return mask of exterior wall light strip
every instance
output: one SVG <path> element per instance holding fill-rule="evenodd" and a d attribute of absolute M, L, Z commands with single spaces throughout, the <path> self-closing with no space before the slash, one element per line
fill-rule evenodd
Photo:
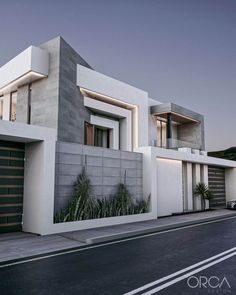
<path fill-rule="evenodd" d="M 11 82 L 6 85 L 4 85 L 1 89 L 0 87 L 0 92 L 3 92 L 9 88 L 16 86 L 17 86 L 17 84 L 23 81 L 23 80 L 28 78 L 32 76 L 41 77 L 41 78 L 46 77 L 45 75 L 32 71 L 31 71 L 27 72 L 27 73 L 23 75 Z"/>
<path fill-rule="evenodd" d="M 114 103 L 114 105 L 121 106 L 129 108 L 134 108 L 137 106 L 135 105 L 134 105 L 127 103 L 106 95 L 98 93 L 99 92 L 95 92 L 85 88 L 80 87 L 80 90 L 82 94 L 86 93 L 87 94 L 93 95 L 105 100 L 110 101 Z"/>

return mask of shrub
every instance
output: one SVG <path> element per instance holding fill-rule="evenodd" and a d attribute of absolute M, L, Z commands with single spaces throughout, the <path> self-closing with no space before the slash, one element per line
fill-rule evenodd
<path fill-rule="evenodd" d="M 133 199 L 125 184 L 119 183 L 117 187 L 116 193 L 108 198 L 104 197 L 100 199 L 95 199 L 91 197 L 92 189 L 91 183 L 88 177 L 84 168 L 83 168 L 81 173 L 78 176 L 76 181 L 74 185 L 74 196 L 72 200 L 65 209 L 60 211 L 55 214 L 54 222 L 56 223 L 74 221 L 102 218 L 125 215 L 145 213 L 149 211 L 150 195 L 145 201 L 144 199 L 138 200 Z"/>
<path fill-rule="evenodd" d="M 213 198 L 213 195 L 208 186 L 204 183 L 198 183 L 195 188 L 194 193 L 195 196 L 200 196 L 201 198 L 202 205 L 203 209 L 204 212 L 205 210 L 206 204 L 206 200 L 209 200 Z"/>

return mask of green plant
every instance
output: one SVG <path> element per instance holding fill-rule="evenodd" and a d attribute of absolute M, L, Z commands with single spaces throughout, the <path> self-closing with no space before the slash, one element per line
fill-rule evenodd
<path fill-rule="evenodd" d="M 201 201 L 203 206 L 203 211 L 205 211 L 206 205 L 206 200 L 208 200 L 212 199 L 213 195 L 208 186 L 204 183 L 198 183 L 195 188 L 194 193 L 195 196 L 199 196 L 201 197 Z"/>
<path fill-rule="evenodd" d="M 101 218 L 134 214 L 138 214 L 145 213 L 149 211 L 150 196 L 145 200 L 144 199 L 138 200 L 134 200 L 131 195 L 125 184 L 120 183 L 117 187 L 116 193 L 108 198 L 104 197 L 99 199 L 95 199 L 91 197 L 92 191 L 92 187 L 89 179 L 84 168 L 78 176 L 76 181 L 74 185 L 74 196 L 71 202 L 69 202 L 68 207 L 64 209 L 55 214 L 54 223 L 83 220 Z"/>

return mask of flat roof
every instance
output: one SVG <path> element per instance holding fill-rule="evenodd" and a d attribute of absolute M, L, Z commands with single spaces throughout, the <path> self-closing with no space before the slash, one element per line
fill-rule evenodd
<path fill-rule="evenodd" d="M 163 119 L 167 119 L 167 114 L 171 113 L 173 121 L 181 123 L 196 122 L 194 123 L 202 122 L 204 118 L 203 117 L 202 115 L 185 108 L 176 104 L 172 103 L 162 103 L 164 104 L 160 104 L 152 106 L 151 107 L 151 114 L 163 118 Z"/>

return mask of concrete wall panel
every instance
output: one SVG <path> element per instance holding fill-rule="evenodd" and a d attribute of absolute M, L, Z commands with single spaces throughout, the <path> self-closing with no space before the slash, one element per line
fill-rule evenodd
<path fill-rule="evenodd" d="M 142 154 L 109 149 L 78 144 L 61 142 L 57 142 L 56 149 L 56 172 L 55 195 L 55 212 L 65 207 L 72 198 L 73 194 L 73 185 L 79 173 L 81 173 L 83 167 L 85 167 L 92 184 L 92 192 L 94 196 L 99 198 L 104 197 L 108 197 L 115 193 L 118 183 L 125 183 L 134 197 L 138 199 L 142 198 L 143 190 L 142 159 Z"/>

